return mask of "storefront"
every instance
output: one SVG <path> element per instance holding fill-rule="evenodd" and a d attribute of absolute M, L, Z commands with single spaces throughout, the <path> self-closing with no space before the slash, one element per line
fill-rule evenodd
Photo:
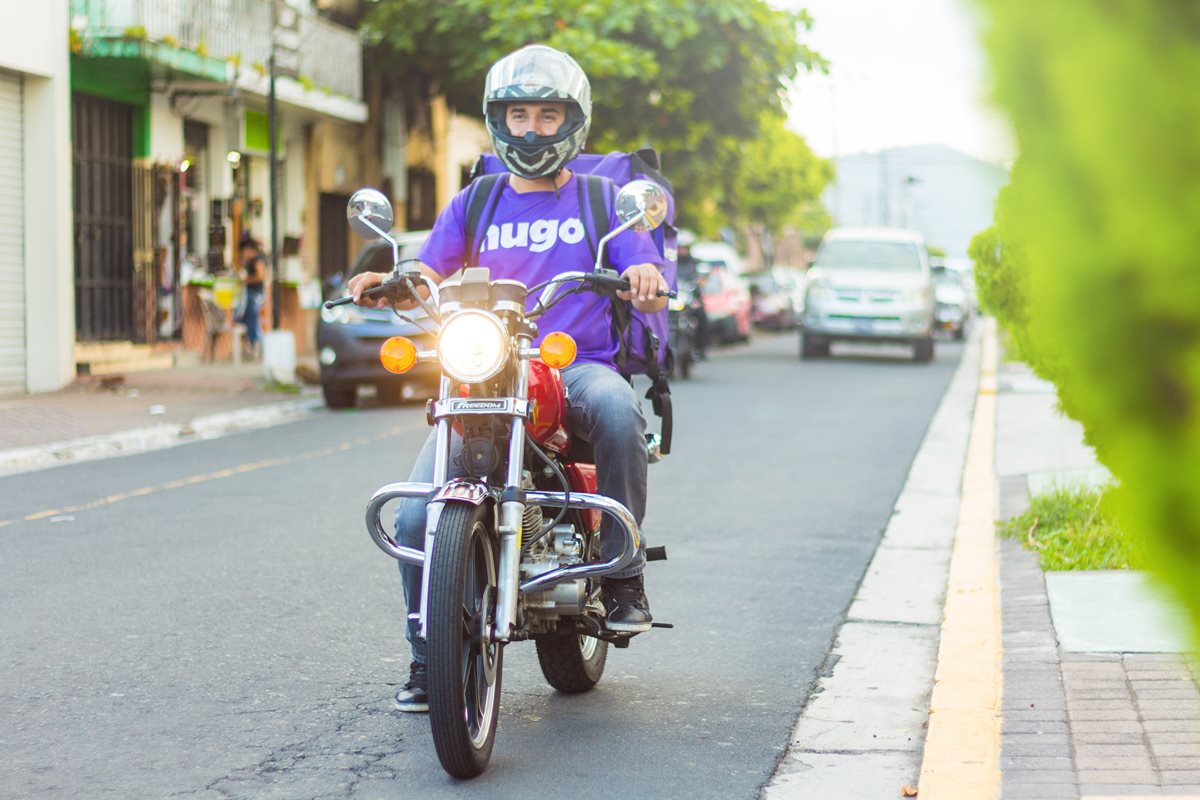
<path fill-rule="evenodd" d="M 25 197 L 23 177 L 24 165 L 23 131 L 24 127 L 23 79 L 18 75 L 0 70 L 0 304 L 5 310 L 0 316 L 0 394 L 23 392 L 26 387 L 26 332 L 24 234 L 25 221 L 24 208 Z"/>

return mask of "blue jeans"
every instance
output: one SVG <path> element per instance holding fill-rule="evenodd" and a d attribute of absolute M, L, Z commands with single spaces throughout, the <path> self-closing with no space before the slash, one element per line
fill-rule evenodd
<path fill-rule="evenodd" d="M 259 314 L 264 302 L 264 291 L 247 289 L 244 298 L 244 308 L 239 319 L 244 325 L 247 345 L 255 347 L 260 339 L 260 318 Z"/>
<path fill-rule="evenodd" d="M 591 442 L 596 460 L 598 492 L 619 502 L 629 509 L 640 527 L 645 514 L 648 458 L 645 437 L 646 422 L 636 393 L 628 382 L 608 367 L 592 363 L 577 363 L 562 372 L 569 397 L 568 428 L 574 435 Z M 423 550 L 426 515 L 425 503 L 417 500 L 403 500 L 396 509 L 396 539 L 405 546 Z M 406 606 L 410 613 L 419 613 L 422 568 L 399 561 Z M 413 468 L 409 480 L 415 482 L 431 482 L 436 445 L 435 436 L 430 433 Z M 618 556 L 624 545 L 622 535 L 608 515 L 604 515 L 601 528 L 601 558 L 607 560 Z M 409 618 L 406 630 L 414 661 L 425 663 L 427 643 L 419 637 L 419 621 Z M 645 538 L 643 534 L 639 553 L 630 566 L 611 577 L 625 578 L 640 575 L 645 567 Z M 462 477 L 466 473 L 455 463 L 461 451 L 461 438 L 452 434 L 449 477 Z"/>

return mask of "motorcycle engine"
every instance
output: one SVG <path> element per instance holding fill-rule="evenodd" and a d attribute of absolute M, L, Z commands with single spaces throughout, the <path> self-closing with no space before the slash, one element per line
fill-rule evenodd
<path fill-rule="evenodd" d="M 583 613 L 586 602 L 586 580 L 581 578 L 561 582 L 547 589 L 523 595 L 526 626 L 531 634 L 552 631 L 559 617 L 579 615 Z M 583 562 L 583 538 L 571 524 L 560 524 L 531 546 L 522 559 L 520 570 L 522 580 L 527 580 L 559 567 L 576 565 Z"/>

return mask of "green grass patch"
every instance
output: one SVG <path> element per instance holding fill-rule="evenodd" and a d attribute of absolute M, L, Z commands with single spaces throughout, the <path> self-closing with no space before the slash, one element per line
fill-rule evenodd
<path fill-rule="evenodd" d="M 1042 570 L 1092 570 L 1145 568 L 1145 562 L 1134 539 L 1118 526 L 1112 513 L 1110 495 L 1113 488 L 1063 487 L 1033 497 L 1028 511 L 998 525 L 999 535 L 1022 541 L 1026 548 L 1037 551 Z"/>
<path fill-rule="evenodd" d="M 264 384 L 264 390 L 284 394 L 298 395 L 303 391 L 302 387 L 297 383 L 285 383 L 274 381 L 266 381 Z"/>

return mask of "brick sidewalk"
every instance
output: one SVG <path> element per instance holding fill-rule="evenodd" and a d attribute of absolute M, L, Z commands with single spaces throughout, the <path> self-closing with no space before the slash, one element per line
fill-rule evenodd
<path fill-rule="evenodd" d="M 1200 667 L 1175 654 L 1061 653 L 1052 626 L 1044 578 L 1035 555 L 1013 540 L 999 541 L 1003 642 L 1004 698 L 1001 742 L 1002 800 L 1072 800 L 1118 796 L 1200 796 Z"/>

